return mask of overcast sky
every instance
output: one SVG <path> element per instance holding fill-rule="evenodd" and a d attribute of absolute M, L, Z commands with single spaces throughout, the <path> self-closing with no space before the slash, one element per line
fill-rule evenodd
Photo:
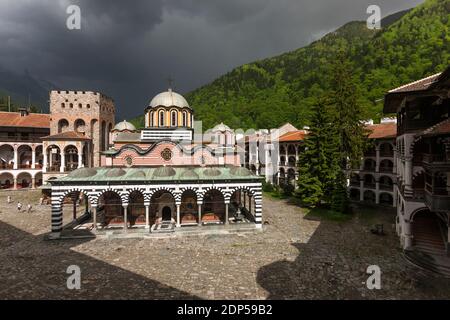
<path fill-rule="evenodd" d="M 129 118 L 141 114 L 152 97 L 159 92 L 167 89 L 167 77 L 172 76 L 176 90 L 185 93 L 208 82 L 242 64 L 299 48 L 350 21 L 367 19 L 366 8 L 372 4 L 380 5 L 383 16 L 415 6 L 424 1 L 420 0 L 145 0 L 141 1 L 107 0 L 0 0 L 0 67 L 18 71 L 27 70 L 35 76 L 47 80 L 64 89 L 98 90 L 114 98 L 118 112 L 117 119 Z M 70 4 L 80 5 L 81 13 L 81 30 L 68 30 L 66 26 L 67 15 L 66 10 Z"/>

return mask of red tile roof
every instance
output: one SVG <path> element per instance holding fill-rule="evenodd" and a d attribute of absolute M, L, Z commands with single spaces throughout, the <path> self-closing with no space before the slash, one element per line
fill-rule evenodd
<path fill-rule="evenodd" d="M 44 137 L 41 139 L 46 140 L 90 140 L 90 138 L 87 138 L 84 134 L 73 131 L 69 131 L 67 132 L 61 133 Z"/>
<path fill-rule="evenodd" d="M 394 122 L 390 122 L 386 123 L 370 125 L 369 124 L 366 128 L 372 133 L 369 134 L 369 138 L 372 139 L 384 139 L 395 138 L 397 134 L 397 124 Z"/>
<path fill-rule="evenodd" d="M 449 118 L 445 120 L 425 130 L 425 131 L 421 133 L 421 135 L 426 136 L 432 136 L 444 134 L 450 134 L 450 118 Z"/>
<path fill-rule="evenodd" d="M 279 142 L 295 142 L 304 140 L 305 136 L 307 135 L 307 131 L 303 130 L 299 130 L 295 131 L 289 132 L 283 135 L 279 138 Z"/>
<path fill-rule="evenodd" d="M 30 113 L 27 115 L 21 116 L 20 112 L 0 112 L 0 126 L 7 127 L 22 127 L 45 128 L 50 128 L 50 114 L 44 114 Z"/>

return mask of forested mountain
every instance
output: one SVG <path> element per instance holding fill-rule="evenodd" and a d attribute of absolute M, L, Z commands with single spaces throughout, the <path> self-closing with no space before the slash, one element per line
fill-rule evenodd
<path fill-rule="evenodd" d="M 197 120 L 202 120 L 204 128 L 211 127 L 217 123 L 223 122 L 234 128 L 274 128 L 288 121 L 299 127 L 309 123 L 311 106 L 314 99 L 329 89 L 329 79 L 331 63 L 339 50 L 344 50 L 353 67 L 362 98 L 361 103 L 366 113 L 364 117 L 381 118 L 382 98 L 387 90 L 443 70 L 450 64 L 450 0 L 427 0 L 421 5 L 409 11 L 400 12 L 385 19 L 382 30 L 374 31 L 367 28 L 365 22 L 351 22 L 306 47 L 274 57 L 241 66 L 222 76 L 211 83 L 188 93 L 186 97 L 195 110 Z M 142 117 L 134 122 L 142 125 Z"/>

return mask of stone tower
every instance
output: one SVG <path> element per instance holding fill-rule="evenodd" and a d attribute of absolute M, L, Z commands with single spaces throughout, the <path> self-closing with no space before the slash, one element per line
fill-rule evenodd
<path fill-rule="evenodd" d="M 50 136 L 61 134 L 67 132 L 75 132 L 83 135 L 92 140 L 92 154 L 90 154 L 92 166 L 100 166 L 100 153 L 108 149 L 111 142 L 109 133 L 115 125 L 115 110 L 114 101 L 110 98 L 98 92 L 86 91 L 59 91 L 53 90 L 50 94 L 50 112 L 51 116 L 50 123 Z"/>

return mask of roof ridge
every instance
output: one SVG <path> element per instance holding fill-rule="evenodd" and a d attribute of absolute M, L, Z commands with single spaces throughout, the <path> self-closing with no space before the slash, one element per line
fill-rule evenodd
<path fill-rule="evenodd" d="M 443 73 L 441 72 L 440 72 L 418 80 L 405 84 L 396 88 L 390 90 L 388 93 L 394 93 L 394 92 L 405 88 L 409 86 L 411 86 L 420 82 L 428 80 L 434 77 L 440 76 Z M 430 82 L 432 83 L 436 82 L 434 81 Z"/>

